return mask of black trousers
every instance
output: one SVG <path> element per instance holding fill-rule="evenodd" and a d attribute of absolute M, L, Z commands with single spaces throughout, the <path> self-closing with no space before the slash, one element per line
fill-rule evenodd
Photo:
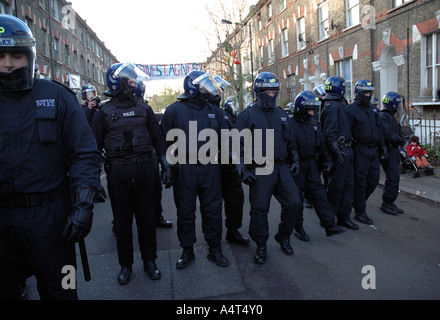
<path fill-rule="evenodd" d="M 155 170 L 157 174 L 156 182 L 157 194 L 158 195 L 156 199 L 157 201 L 156 221 L 159 221 L 162 216 L 163 210 L 162 203 L 161 205 L 162 197 L 162 193 L 163 189 L 161 181 L 161 175 L 159 166 L 159 162 L 156 156 L 156 154 L 153 150 L 153 162 Z"/>
<path fill-rule="evenodd" d="M 271 199 L 273 195 L 281 205 L 282 212 L 278 230 L 281 236 L 288 237 L 292 234 L 296 221 L 297 217 L 301 210 L 302 206 L 299 191 L 287 165 L 275 165 L 273 172 L 269 175 L 258 175 L 255 183 L 251 185 L 249 190 L 250 214 L 249 234 L 254 242 L 258 245 L 265 245 L 269 236 L 269 228 L 267 216 L 269 212 Z"/>
<path fill-rule="evenodd" d="M 241 180 L 235 167 L 235 165 L 221 165 L 222 185 L 222 196 L 224 201 L 225 221 L 225 225 L 228 230 L 236 230 L 242 227 L 243 210 L 244 200 L 244 193 Z"/>
<path fill-rule="evenodd" d="M 331 205 L 327 198 L 325 189 L 322 183 L 317 164 L 314 159 L 303 161 L 300 162 L 300 170 L 298 175 L 294 177 L 295 182 L 300 192 L 301 200 L 302 205 L 305 196 L 313 206 L 316 213 L 321 223 L 324 228 L 332 226 L 335 224 L 335 214 Z M 295 228 L 301 228 L 303 225 L 303 205 L 296 221 Z"/>
<path fill-rule="evenodd" d="M 191 247 L 197 240 L 195 227 L 197 198 L 199 199 L 202 224 L 202 230 L 205 240 L 209 246 L 218 246 L 221 244 L 222 228 L 222 201 L 221 178 L 220 166 L 217 164 L 195 165 L 191 164 L 179 165 L 177 177 L 173 187 L 173 191 L 174 199 L 177 210 L 177 233 L 181 247 Z"/>
<path fill-rule="evenodd" d="M 22 285 L 27 276 L 35 275 L 37 282 L 37 287 L 39 295 L 42 300 L 78 300 L 77 289 L 62 288 L 63 278 L 72 276 L 62 269 L 66 266 L 76 267 L 75 244 L 66 244 L 62 236 L 69 210 L 66 201 L 61 198 L 53 202 L 30 208 L 24 208 L 10 209 L 0 208 L 0 300 L 19 299 L 18 285 Z"/>
<path fill-rule="evenodd" d="M 382 167 L 386 175 L 382 197 L 382 200 L 387 203 L 394 203 L 398 196 L 399 185 L 400 179 L 400 154 L 399 149 L 394 147 L 389 147 L 389 154 L 387 159 L 381 161 Z"/>
<path fill-rule="evenodd" d="M 109 173 L 107 174 L 109 195 L 113 212 L 114 222 L 114 226 L 117 242 L 118 258 L 120 266 L 130 266 L 134 263 L 132 224 L 135 217 L 138 235 L 138 240 L 142 261 L 149 261 L 157 259 L 156 228 L 157 198 L 158 197 L 156 183 L 158 176 L 154 166 L 153 160 L 148 160 L 144 162 L 133 164 L 112 164 Z"/>
<path fill-rule="evenodd" d="M 348 219 L 350 216 L 352 208 L 354 186 L 353 163 L 353 152 L 351 148 L 344 147 L 342 150 L 346 155 L 344 159 L 344 164 L 342 165 L 338 162 L 336 154 L 332 154 L 334 167 L 330 173 L 327 188 L 327 197 L 332 206 L 338 221 L 342 221 Z"/>
<path fill-rule="evenodd" d="M 354 182 L 353 207 L 356 213 L 362 213 L 366 211 L 366 201 L 376 188 L 379 182 L 380 176 L 380 163 L 379 154 L 376 148 L 370 148 L 359 146 L 354 146 Z"/>

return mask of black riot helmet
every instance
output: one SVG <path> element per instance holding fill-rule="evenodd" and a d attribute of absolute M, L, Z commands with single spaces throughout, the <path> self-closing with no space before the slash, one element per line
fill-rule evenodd
<path fill-rule="evenodd" d="M 0 14 L 0 53 L 9 54 L 25 54 L 27 61 L 27 65 L 16 69 L 7 70 L 5 67 L 0 72 L 0 92 L 26 90 L 32 88 L 34 83 L 36 54 L 36 42 L 29 27 L 21 20 L 11 15 L 4 14 Z"/>
<path fill-rule="evenodd" d="M 296 118 L 301 119 L 305 121 L 310 121 L 313 116 L 309 114 L 309 110 L 318 111 L 321 104 L 320 99 L 314 93 L 310 91 L 302 91 L 296 97 L 294 102 L 293 109 L 291 106 L 290 110 L 295 116 Z"/>
<path fill-rule="evenodd" d="M 323 85 L 318 85 L 313 88 L 312 92 L 321 99 L 326 95 L 325 86 Z"/>
<path fill-rule="evenodd" d="M 149 80 L 149 77 L 141 70 L 137 66 L 129 62 L 124 63 L 117 63 L 110 66 L 107 72 L 106 77 L 106 82 L 110 92 L 111 96 L 116 97 L 125 98 L 130 97 L 135 95 L 137 84 L 141 81 L 145 82 Z"/>
<path fill-rule="evenodd" d="M 374 86 L 371 81 L 364 79 L 360 79 L 355 85 L 354 94 L 355 92 L 355 99 L 357 99 L 358 100 L 360 104 L 364 104 L 367 105 L 372 101 L 372 97 L 374 92 Z"/>
<path fill-rule="evenodd" d="M 82 100 L 87 101 L 88 101 L 92 98 L 96 97 L 97 96 L 97 92 L 95 87 L 90 84 L 86 84 L 88 85 L 83 86 L 81 92 L 81 96 Z"/>
<path fill-rule="evenodd" d="M 184 93 L 177 98 L 180 99 L 196 98 L 205 101 L 219 101 L 220 96 L 221 98 L 222 90 L 218 84 L 211 74 L 198 70 L 193 70 L 185 76 L 184 83 Z"/>
<path fill-rule="evenodd" d="M 257 104 L 258 104 L 260 108 L 273 108 L 279 105 L 279 100 L 280 84 L 278 78 L 273 74 L 269 72 L 261 72 L 257 77 L 254 82 L 254 91 L 256 95 Z"/>
<path fill-rule="evenodd" d="M 401 108 L 402 99 L 400 95 L 398 93 L 394 92 L 388 92 L 383 96 L 382 100 L 382 104 L 381 111 L 389 111 L 394 114 L 394 113 L 399 112 L 400 106 Z"/>

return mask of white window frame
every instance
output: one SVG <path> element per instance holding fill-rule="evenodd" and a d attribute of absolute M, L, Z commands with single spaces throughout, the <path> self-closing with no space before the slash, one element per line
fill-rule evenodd
<path fill-rule="evenodd" d="M 325 39 L 329 37 L 328 33 L 329 27 L 329 21 L 328 6 L 328 2 L 325 2 L 320 5 L 318 10 L 319 12 L 319 40 L 321 40 Z"/>
<path fill-rule="evenodd" d="M 258 68 L 260 69 L 262 68 L 264 64 L 263 63 L 264 56 L 263 55 L 263 46 L 259 46 L 258 49 Z"/>
<path fill-rule="evenodd" d="M 349 28 L 359 24 L 360 22 L 360 7 L 359 0 L 346 0 L 346 27 Z"/>
<path fill-rule="evenodd" d="M 50 0 L 50 6 L 51 14 L 52 18 L 53 18 L 57 21 L 59 21 L 59 17 L 58 2 L 57 0 Z"/>
<path fill-rule="evenodd" d="M 414 0 L 394 0 L 392 1 L 392 5 L 393 7 L 391 8 L 396 8 L 403 5 L 404 4 L 412 1 Z"/>
<path fill-rule="evenodd" d="M 70 54 L 69 50 L 70 50 L 68 45 L 65 45 L 64 48 L 65 52 L 63 53 L 65 53 L 64 58 L 64 63 L 66 67 L 70 67 Z"/>
<path fill-rule="evenodd" d="M 353 66 L 352 59 L 351 57 L 346 59 L 340 60 L 335 62 L 336 70 L 336 74 L 341 77 L 344 78 L 345 82 L 346 91 L 345 92 L 345 96 L 348 102 L 350 103 L 353 101 L 354 97 L 353 73 Z M 348 69 L 349 73 L 348 75 L 345 71 L 344 65 L 347 65 L 345 64 L 349 64 Z"/>
<path fill-rule="evenodd" d="M 273 15 L 272 4 L 270 1 L 267 5 L 266 9 L 267 11 L 267 23 L 268 25 L 271 21 L 272 22 Z"/>
<path fill-rule="evenodd" d="M 54 57 L 55 60 L 59 62 L 61 62 L 60 59 L 61 59 L 60 56 L 59 43 L 59 39 L 55 38 L 53 40 Z"/>
<path fill-rule="evenodd" d="M 274 45 L 274 40 L 273 38 L 268 40 L 267 53 L 268 51 L 268 64 L 273 64 L 275 62 Z"/>
<path fill-rule="evenodd" d="M 49 56 L 49 47 L 50 45 L 48 41 L 48 34 L 47 30 L 43 29 L 41 29 L 42 33 L 42 52 L 44 56 Z"/>
<path fill-rule="evenodd" d="M 296 23 L 297 37 L 297 51 L 299 51 L 306 48 L 306 42 L 305 23 L 305 17 L 302 17 L 298 19 Z M 302 41 L 299 40 L 300 38 L 301 35 Z"/>
<path fill-rule="evenodd" d="M 8 4 L 1 2 L 0 3 L 0 13 L 3 14 L 11 14 L 11 9 Z"/>
<path fill-rule="evenodd" d="M 436 91 L 440 86 L 440 32 L 423 36 L 422 51 L 421 55 L 422 59 L 422 81 L 421 85 L 422 91 L 422 95 L 430 94 L 434 99 L 437 95 Z M 431 43 L 429 45 L 428 40 L 431 39 Z M 430 91 L 429 93 L 426 91 Z"/>
<path fill-rule="evenodd" d="M 282 56 L 283 58 L 289 55 L 288 40 L 288 28 L 283 28 L 281 32 L 281 46 Z"/>
<path fill-rule="evenodd" d="M 281 12 L 287 8 L 287 5 L 286 0 L 279 0 L 280 4 L 280 12 Z"/>
<path fill-rule="evenodd" d="M 294 74 L 292 74 L 288 76 L 288 81 L 289 89 L 290 100 L 288 101 L 294 102 L 297 94 L 296 93 L 296 75 Z"/>

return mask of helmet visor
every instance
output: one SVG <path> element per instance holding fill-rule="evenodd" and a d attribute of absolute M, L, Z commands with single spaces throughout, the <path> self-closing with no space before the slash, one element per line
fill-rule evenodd
<path fill-rule="evenodd" d="M 221 89 L 223 91 L 227 88 L 231 86 L 231 84 L 230 83 L 219 76 L 218 75 L 214 75 L 214 79 L 218 85 Z"/>
<path fill-rule="evenodd" d="M 193 81 L 194 84 L 199 86 L 199 91 L 203 99 L 212 99 L 217 97 L 221 97 L 222 91 L 222 90 L 217 83 L 213 78 L 211 74 L 206 73 L 200 76 Z"/>
<path fill-rule="evenodd" d="M 85 93 L 85 97 L 87 101 L 91 100 L 92 98 L 96 97 L 96 93 L 95 90 L 87 90 Z"/>
<path fill-rule="evenodd" d="M 146 74 L 132 63 L 124 63 L 116 69 L 112 76 L 114 80 L 115 79 L 119 78 L 120 80 L 125 79 L 129 81 L 129 82 L 133 81 L 132 84 L 134 86 L 140 81 L 146 82 L 150 80 L 147 74 Z"/>

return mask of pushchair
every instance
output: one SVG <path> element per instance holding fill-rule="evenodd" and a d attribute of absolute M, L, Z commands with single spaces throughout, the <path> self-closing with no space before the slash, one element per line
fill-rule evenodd
<path fill-rule="evenodd" d="M 414 127 L 420 125 L 422 119 L 418 118 L 418 123 L 412 126 L 408 125 L 402 126 L 401 129 L 403 135 L 406 141 L 404 146 L 399 148 L 400 153 L 401 157 L 401 171 L 400 169 L 401 174 L 406 173 L 406 170 L 412 170 L 410 174 L 411 178 L 420 177 L 420 171 L 415 162 L 407 153 L 406 148 L 410 142 L 411 138 L 415 133 Z M 425 168 L 425 175 L 434 175 L 434 170 L 432 166 L 430 166 Z"/>

